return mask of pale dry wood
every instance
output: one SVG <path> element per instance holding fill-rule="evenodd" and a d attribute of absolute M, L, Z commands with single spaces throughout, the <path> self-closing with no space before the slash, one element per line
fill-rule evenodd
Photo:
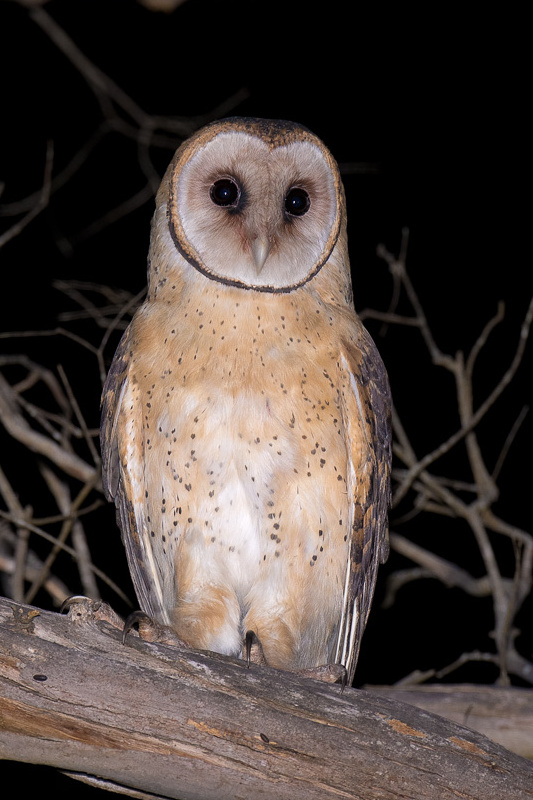
<path fill-rule="evenodd" d="M 513 752 L 533 760 L 533 690 L 526 688 L 472 685 L 444 685 L 427 685 L 408 688 L 389 686 L 373 686 L 367 688 L 374 693 L 411 704 L 459 723 L 482 733 Z"/>
<path fill-rule="evenodd" d="M 110 789 L 121 785 L 149 795 L 187 800 L 221 800 L 253 797 L 265 800 L 325 800 L 329 798 L 441 800 L 484 800 L 488 797 L 509 800 L 533 799 L 533 764 L 467 728 L 407 704 L 369 692 L 323 684 L 293 674 L 255 666 L 213 654 L 180 650 L 143 642 L 131 635 L 123 646 L 120 631 L 86 614 L 85 606 L 75 605 L 68 618 L 4 600 L 0 602 L 0 757 L 55 766 Z"/>

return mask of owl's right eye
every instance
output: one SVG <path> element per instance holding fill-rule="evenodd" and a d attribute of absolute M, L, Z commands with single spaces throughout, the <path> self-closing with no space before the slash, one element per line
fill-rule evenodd
<path fill-rule="evenodd" d="M 214 182 L 210 188 L 210 195 L 212 202 L 221 207 L 235 207 L 238 205 L 241 193 L 238 184 L 233 180 L 225 177 Z"/>

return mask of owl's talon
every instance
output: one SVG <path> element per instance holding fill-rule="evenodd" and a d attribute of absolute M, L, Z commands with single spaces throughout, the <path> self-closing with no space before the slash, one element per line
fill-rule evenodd
<path fill-rule="evenodd" d="M 139 610 L 136 610 L 127 617 L 124 623 L 122 634 L 122 643 L 125 644 L 127 634 L 137 626 L 138 630 L 140 626 L 143 622 L 148 624 L 152 621 L 145 613 Z M 139 636 L 141 635 L 139 629 Z"/>
<path fill-rule="evenodd" d="M 346 687 L 348 674 L 346 669 L 343 665 L 337 664 L 324 664 L 316 667 L 293 670 L 296 674 L 329 683 L 337 683 L 341 684 L 341 692 Z"/>
<path fill-rule="evenodd" d="M 99 601 L 93 601 L 89 598 L 85 596 L 81 595 L 72 595 L 65 599 L 62 604 L 58 613 L 62 614 L 70 610 L 71 606 L 76 604 L 95 603 L 95 604 Z"/>
<path fill-rule="evenodd" d="M 250 668 L 251 658 L 251 650 L 253 642 L 255 635 L 252 631 L 247 631 L 245 638 L 245 647 L 247 667 Z"/>
<path fill-rule="evenodd" d="M 343 672 L 340 681 L 338 681 L 341 685 L 341 693 L 343 692 L 347 685 L 348 681 L 348 674 L 347 670 L 343 667 Z"/>
<path fill-rule="evenodd" d="M 169 626 L 163 625 L 154 620 L 143 611 L 138 610 L 131 613 L 124 622 L 122 640 L 125 645 L 127 634 L 137 627 L 139 637 L 145 641 L 180 647 L 186 647 L 187 645 Z"/>
<path fill-rule="evenodd" d="M 267 665 L 267 663 L 260 640 L 253 630 L 248 630 L 245 636 L 245 650 L 247 665 L 248 669 L 251 663 L 262 665 Z"/>
<path fill-rule="evenodd" d="M 74 595 L 67 598 L 60 607 L 60 613 L 64 614 L 67 610 L 72 617 L 78 619 L 78 621 L 89 620 L 103 621 L 115 628 L 122 628 L 123 624 L 123 620 L 113 609 L 109 604 L 101 600 L 94 600 L 82 595 Z"/>

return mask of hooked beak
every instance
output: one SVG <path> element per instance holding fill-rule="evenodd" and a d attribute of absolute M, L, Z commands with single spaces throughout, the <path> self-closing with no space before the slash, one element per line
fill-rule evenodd
<path fill-rule="evenodd" d="M 270 246 L 268 239 L 261 237 L 256 237 L 251 244 L 251 250 L 257 274 L 259 275 L 269 254 Z"/>

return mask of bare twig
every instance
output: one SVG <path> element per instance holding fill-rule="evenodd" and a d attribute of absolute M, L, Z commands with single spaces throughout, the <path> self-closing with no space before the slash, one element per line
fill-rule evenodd
<path fill-rule="evenodd" d="M 58 543 L 65 540 L 69 533 L 72 532 L 72 540 L 77 556 L 76 562 L 80 576 L 84 594 L 94 600 L 98 600 L 100 596 L 94 573 L 91 567 L 92 561 L 83 526 L 77 516 L 79 508 L 92 487 L 88 486 L 84 487 L 85 491 L 72 501 L 68 485 L 57 477 L 53 470 L 41 464 L 41 472 L 51 493 L 54 497 L 60 510 L 65 516 L 61 532 L 58 538 Z M 44 563 L 40 574 L 36 576 L 27 597 L 35 597 L 37 591 L 46 579 L 49 570 L 58 551 L 58 548 L 54 548 L 46 562 Z"/>
<path fill-rule="evenodd" d="M 85 142 L 82 148 L 78 150 L 66 166 L 52 177 L 50 174 L 49 194 L 51 196 L 69 182 L 84 164 L 93 151 L 109 131 L 109 124 L 104 119 L 96 130 Z M 26 213 L 35 207 L 40 201 L 43 188 L 21 199 L 0 204 L 0 216 L 15 216 L 22 213 Z"/>
<path fill-rule="evenodd" d="M 94 444 L 93 438 L 90 433 L 78 403 L 75 397 L 63 367 L 58 364 L 58 370 L 65 388 L 69 401 L 71 407 L 77 419 L 85 441 L 93 459 L 94 463 L 98 469 L 100 463 L 100 456 Z"/>
<path fill-rule="evenodd" d="M 43 587 L 50 596 L 55 607 L 60 607 L 67 598 L 72 595 L 72 591 L 60 580 L 54 576 L 50 576 L 45 582 Z M 0 572 L 13 576 L 17 568 L 15 559 L 4 556 L 0 554 Z M 35 566 L 26 563 L 24 574 L 25 581 L 33 581 L 37 575 L 41 565 Z"/>
<path fill-rule="evenodd" d="M 0 419 L 10 435 L 34 453 L 45 456 L 67 474 L 86 483 L 94 481 L 97 474 L 96 468 L 88 464 L 76 455 L 68 452 L 49 438 L 31 428 L 19 412 L 15 397 L 12 389 L 0 373 Z"/>
<path fill-rule="evenodd" d="M 448 587 L 459 587 L 472 596 L 481 597 L 491 595 L 491 585 L 487 576 L 477 579 L 473 578 L 468 572 L 457 565 L 417 545 L 399 534 L 392 532 L 390 536 L 391 545 L 397 552 L 422 566 L 430 576 L 437 578 Z"/>
<path fill-rule="evenodd" d="M 393 505 L 397 505 L 409 490 L 414 480 L 429 466 L 449 451 L 475 428 L 512 380 L 521 362 L 533 317 L 533 298 L 521 328 L 519 340 L 512 362 L 492 391 L 464 425 L 437 448 L 416 462 L 406 475 L 401 485 L 394 493 Z"/>
<path fill-rule="evenodd" d="M 123 125 L 122 132 L 130 132 L 134 138 L 145 143 L 154 140 L 153 131 L 160 129 L 182 139 L 189 135 L 208 120 L 224 116 L 249 96 L 248 90 L 243 88 L 227 98 L 208 113 L 194 117 L 172 117 L 147 114 L 130 96 L 88 58 L 59 24 L 43 8 L 36 8 L 30 11 L 30 16 L 83 77 L 95 95 L 101 106 L 104 118 L 111 124 L 119 122 L 115 109 L 120 110 L 135 126 L 131 129 Z M 177 144 L 175 139 L 169 143 L 167 139 L 162 146 L 171 146 L 174 150 Z"/>
<path fill-rule="evenodd" d="M 435 366 L 444 367 L 454 375 L 460 428 L 437 447 L 420 458 L 415 452 L 395 407 L 393 411 L 394 453 L 407 469 L 394 468 L 393 474 L 396 484 L 393 496 L 393 508 L 405 501 L 409 492 L 415 493 L 411 508 L 403 512 L 397 523 L 409 520 L 424 512 L 429 512 L 459 517 L 467 522 L 476 541 L 487 574 L 475 580 L 464 569 L 393 533 L 390 538 L 393 548 L 418 564 L 418 568 L 395 573 L 390 579 L 386 602 L 390 604 L 398 588 L 408 581 L 431 575 L 437 577 L 446 585 L 459 586 L 472 596 L 490 595 L 493 600 L 495 622 L 494 635 L 497 652 L 490 657 L 500 667 L 500 682 L 506 682 L 511 662 L 521 675 L 529 674 L 529 662 L 524 666 L 514 654 L 512 621 L 532 587 L 533 536 L 500 524 L 489 509 L 498 497 L 497 477 L 501 464 L 523 415 L 517 422 L 507 439 L 500 458 L 492 474 L 486 467 L 482 448 L 475 429 L 513 379 L 522 360 L 533 317 L 533 299 L 530 304 L 521 327 L 519 339 L 511 363 L 483 402 L 474 411 L 473 390 L 473 376 L 475 364 L 491 333 L 503 319 L 504 306 L 500 303 L 496 314 L 485 326 L 466 359 L 460 351 L 454 356 L 443 353 L 435 341 L 423 309 L 405 268 L 406 236 L 404 231 L 401 254 L 397 259 L 382 246 L 378 250 L 394 277 L 393 297 L 386 315 L 368 311 L 368 316 L 378 317 L 390 324 L 408 324 L 419 329 Z M 464 440 L 472 482 L 448 479 L 430 473 L 430 466 Z M 493 529 L 516 541 L 514 578 L 510 580 L 503 575 L 489 534 Z M 414 313 L 412 317 L 400 317 L 395 313 L 399 298 L 398 285 L 404 288 Z"/>
<path fill-rule="evenodd" d="M 14 557 L 11 583 L 11 587 L 14 599 L 22 601 L 24 594 L 24 586 L 25 568 L 28 549 L 28 532 L 25 527 L 19 525 L 17 529 L 16 542 L 14 550 Z M 7 477 L 0 466 L 0 494 L 3 498 L 10 512 L 22 519 L 28 519 L 31 514 L 31 508 L 23 508 Z"/>
<path fill-rule="evenodd" d="M 0 510 L 0 517 L 13 524 L 16 528 L 24 527 L 60 549 L 69 555 L 76 559 L 77 555 L 75 549 L 63 542 L 59 542 L 57 538 L 42 528 L 25 519 L 18 518 L 14 515 Z M 104 572 L 91 563 L 90 567 L 97 577 L 105 583 L 123 601 L 129 606 L 131 606 L 131 601 L 118 585 Z M 43 575 L 43 569 L 41 569 L 39 574 Z"/>
<path fill-rule="evenodd" d="M 49 201 L 51 184 L 51 177 L 53 165 L 54 150 L 52 142 L 48 142 L 47 146 L 46 155 L 45 167 L 42 187 L 35 201 L 24 217 L 12 226 L 0 236 L 0 249 L 8 242 L 20 234 L 30 223 L 34 219 L 47 207 Z"/>
<path fill-rule="evenodd" d="M 513 442 L 517 434 L 529 411 L 529 406 L 523 406 L 505 441 L 491 474 L 492 480 L 496 482 L 498 478 L 506 458 Z"/>

